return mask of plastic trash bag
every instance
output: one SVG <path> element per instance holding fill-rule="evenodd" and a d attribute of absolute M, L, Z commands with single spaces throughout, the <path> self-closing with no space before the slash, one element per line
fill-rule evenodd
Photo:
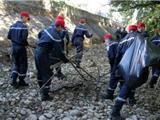
<path fill-rule="evenodd" d="M 118 66 L 118 68 L 121 74 L 125 80 L 126 81 L 128 81 L 131 86 L 138 87 L 144 83 L 148 78 L 149 70 L 148 72 L 148 67 L 151 66 L 155 65 L 159 65 L 159 60 L 160 56 L 159 51 L 160 53 L 160 48 L 159 48 L 154 45 L 149 41 L 145 40 L 141 35 L 137 35 L 135 38 L 135 39 L 132 44 L 127 50 L 121 60 Z"/>

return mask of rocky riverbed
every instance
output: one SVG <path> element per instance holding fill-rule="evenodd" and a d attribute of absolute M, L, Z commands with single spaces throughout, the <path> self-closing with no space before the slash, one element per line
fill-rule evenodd
<path fill-rule="evenodd" d="M 30 86 L 26 88 L 14 89 L 10 84 L 10 64 L 0 64 L 0 111 L 0 119 L 3 120 L 109 120 L 108 117 L 114 103 L 114 101 L 106 100 L 102 100 L 99 97 L 100 93 L 104 91 L 107 84 L 109 80 L 109 66 L 108 62 L 103 45 L 93 45 L 91 49 L 86 49 L 84 53 L 84 58 L 82 63 L 82 67 L 95 78 L 99 78 L 99 80 L 91 78 L 80 70 L 81 73 L 85 76 L 86 80 L 79 76 L 76 71 L 70 63 L 62 65 L 64 74 L 66 75 L 66 79 L 62 80 L 59 80 L 55 77 L 52 82 L 50 94 L 54 97 L 53 101 L 42 102 L 40 98 L 39 92 L 39 88 L 37 84 L 36 77 L 36 71 L 34 65 L 33 57 L 31 55 L 29 58 L 29 64 L 28 75 L 26 79 Z M 125 105 L 123 108 L 122 114 L 126 117 L 126 120 L 160 120 L 160 89 L 149 89 L 145 83 L 141 88 L 137 89 L 136 97 L 137 101 L 136 105 L 132 107 Z M 98 74 L 98 68 L 100 72 Z"/>

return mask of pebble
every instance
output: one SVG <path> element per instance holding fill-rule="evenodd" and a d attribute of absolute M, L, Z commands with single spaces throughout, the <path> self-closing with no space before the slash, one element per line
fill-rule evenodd
<path fill-rule="evenodd" d="M 26 115 L 26 112 L 23 108 L 20 112 L 21 115 Z"/>
<path fill-rule="evenodd" d="M 101 101 L 103 100 L 96 101 L 95 92 L 95 87 L 91 88 L 90 92 L 88 88 L 84 93 L 82 89 L 84 87 L 75 90 L 75 91 L 68 89 L 64 89 L 60 91 L 53 93 L 49 93 L 54 97 L 54 101 L 41 101 L 39 93 L 38 89 L 38 85 L 35 78 L 33 77 L 31 83 L 28 90 L 28 88 L 20 90 L 9 86 L 7 86 L 4 90 L 1 86 L 0 89 L 0 102 L 3 104 L 0 104 L 0 116 L 4 116 L 5 120 L 105 120 L 111 112 L 114 102 L 110 100 Z M 154 112 L 154 116 L 150 111 L 150 109 L 145 109 L 151 105 L 149 100 L 145 101 L 147 98 L 153 98 L 149 96 L 155 96 L 154 92 L 157 93 L 157 99 L 153 99 L 156 101 L 152 101 L 154 109 L 156 108 L 155 102 L 159 105 L 160 101 L 158 97 L 159 90 L 147 93 L 148 97 L 146 95 L 147 89 L 142 88 L 139 89 L 145 94 L 139 94 L 139 91 L 137 90 L 136 96 L 138 104 L 134 109 L 130 109 L 127 105 L 124 106 L 122 112 L 129 117 L 125 120 L 152 120 L 156 119 L 159 120 L 160 116 L 159 116 L 157 111 Z M 109 66 L 105 58 L 102 53 L 104 51 L 100 48 L 103 46 L 94 46 L 95 48 L 93 49 L 96 55 L 95 58 L 97 58 L 98 62 L 103 61 L 104 64 L 100 64 L 101 68 L 102 75 L 109 71 Z M 53 80 L 52 85 L 53 89 L 60 87 L 65 84 L 71 84 L 75 82 L 78 83 L 78 81 L 86 83 L 82 79 L 81 81 L 79 76 L 73 76 L 65 81 L 56 79 L 58 81 Z M 103 92 L 108 82 L 110 74 L 106 74 L 104 78 L 102 76 L 102 81 L 105 82 L 100 84 Z M 68 64 L 61 68 L 64 72 L 64 73 L 76 71 Z M 91 62 L 89 59 L 87 63 L 83 62 L 87 59 L 86 54 L 91 55 L 87 52 L 84 56 L 84 61 L 82 61 L 84 68 Z M 89 69 L 89 66 L 86 70 L 95 73 L 95 68 Z M 4 77 L 2 80 L 0 77 L 0 86 L 3 85 L 1 84 L 8 85 L 4 84 Z M 33 72 L 30 77 L 34 76 Z M 96 54 L 100 51 L 100 54 Z M 85 85 L 88 86 L 90 87 L 90 85 Z"/>
<path fill-rule="evenodd" d="M 33 114 L 31 114 L 28 116 L 29 117 L 24 120 L 37 120 L 37 116 Z"/>
<path fill-rule="evenodd" d="M 45 113 L 44 116 L 49 119 L 53 117 L 51 116 L 53 116 L 51 112 L 49 113 Z"/>
<path fill-rule="evenodd" d="M 65 117 L 61 120 L 74 120 L 70 117 Z"/>
<path fill-rule="evenodd" d="M 82 116 L 82 112 L 78 110 L 71 110 L 70 113 L 71 116 L 75 116 L 79 117 Z"/>
<path fill-rule="evenodd" d="M 137 116 L 135 115 L 133 115 L 128 118 L 125 120 L 138 120 Z"/>
<path fill-rule="evenodd" d="M 43 115 L 42 114 L 39 118 L 39 120 L 47 120 L 47 118 Z"/>

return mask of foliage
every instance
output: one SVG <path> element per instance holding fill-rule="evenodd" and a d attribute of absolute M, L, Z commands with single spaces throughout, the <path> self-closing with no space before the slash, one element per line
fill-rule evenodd
<path fill-rule="evenodd" d="M 137 22 L 141 21 L 146 23 L 147 29 L 152 35 L 155 28 L 156 29 L 160 29 L 160 14 L 159 16 L 160 10 L 160 3 L 159 1 L 143 0 L 137 0 L 129 1 L 131 0 L 118 1 L 112 0 L 111 3 L 112 7 L 113 7 L 112 11 L 116 11 L 120 12 L 124 17 L 125 15 L 125 22 L 124 20 L 125 24 L 131 23 L 130 22 L 130 21 L 133 17 L 134 12 L 137 10 L 138 12 L 137 17 L 136 15 Z"/>

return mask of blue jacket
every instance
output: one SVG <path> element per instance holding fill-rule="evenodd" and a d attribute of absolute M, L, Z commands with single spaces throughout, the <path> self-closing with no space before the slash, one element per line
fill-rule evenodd
<path fill-rule="evenodd" d="M 112 67 L 114 64 L 117 52 L 118 42 L 116 42 L 109 40 L 111 41 L 107 41 L 109 42 L 107 46 L 107 51 L 108 55 L 107 53 L 109 61 L 109 62 Z"/>
<path fill-rule="evenodd" d="M 67 29 L 64 28 L 61 32 L 61 36 L 62 40 L 61 42 L 62 48 L 64 48 L 64 44 L 65 42 L 67 46 L 68 45 L 70 41 L 69 33 L 68 33 Z M 48 27 L 54 27 L 55 26 L 54 22 Z M 66 41 L 66 42 L 63 41 L 67 40 Z"/>
<path fill-rule="evenodd" d="M 55 26 L 50 27 L 52 26 L 49 27 L 43 30 L 38 34 L 38 37 L 37 46 L 42 49 L 40 50 L 45 52 L 43 53 L 50 55 L 48 54 L 53 54 L 58 58 L 64 61 L 66 60 L 65 54 L 63 53 L 63 49 L 61 45 L 62 39 L 61 32 L 59 32 L 57 31 Z"/>
<path fill-rule="evenodd" d="M 67 30 L 65 29 L 63 29 L 61 33 L 62 41 L 62 46 L 64 49 L 64 44 L 66 43 L 66 45 L 68 45 L 70 41 L 70 38 Z M 65 41 L 66 41 L 66 42 L 65 42 Z"/>
<path fill-rule="evenodd" d="M 76 27 L 72 36 L 72 40 L 71 38 L 72 43 L 76 40 L 76 36 L 77 37 L 83 38 L 81 39 L 84 40 L 84 36 L 86 36 L 88 38 L 92 37 L 92 34 L 89 33 L 88 30 L 85 25 L 81 24 L 78 24 Z"/>
<path fill-rule="evenodd" d="M 160 47 L 160 35 L 155 35 L 152 39 L 152 43 Z"/>
<path fill-rule="evenodd" d="M 124 38 L 124 39 L 121 40 L 118 45 L 117 50 L 116 61 L 115 65 L 117 66 L 121 60 L 123 56 L 126 51 L 131 45 L 133 42 L 135 38 L 138 33 L 136 32 L 130 32 L 132 33 L 128 33 Z"/>
<path fill-rule="evenodd" d="M 28 29 L 26 25 L 21 21 L 17 21 L 15 24 L 11 25 L 11 26 L 8 33 L 8 40 L 9 38 L 12 42 L 13 46 L 17 45 L 22 46 L 27 46 L 28 44 L 27 40 L 28 34 Z"/>
<path fill-rule="evenodd" d="M 106 45 L 107 49 L 107 53 L 109 54 L 107 54 L 109 59 L 109 61 L 114 61 L 115 58 L 117 53 L 118 42 L 112 41 L 110 40 L 107 46 Z"/>
<path fill-rule="evenodd" d="M 138 33 L 140 33 L 144 38 L 149 37 L 149 35 L 147 31 L 141 31 L 143 32 L 138 31 Z"/>
<path fill-rule="evenodd" d="M 127 35 L 127 31 L 123 30 L 125 31 L 121 31 L 121 39 L 122 39 Z"/>

